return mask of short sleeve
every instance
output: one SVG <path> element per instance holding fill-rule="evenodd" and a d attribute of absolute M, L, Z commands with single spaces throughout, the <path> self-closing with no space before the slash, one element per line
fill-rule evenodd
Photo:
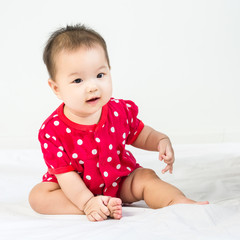
<path fill-rule="evenodd" d="M 142 121 L 138 119 L 138 106 L 133 102 L 129 100 L 124 100 L 125 105 L 126 109 L 127 117 L 127 123 L 129 127 L 129 131 L 126 143 L 128 144 L 132 144 L 137 138 L 142 130 L 144 126 L 143 122 Z"/>
<path fill-rule="evenodd" d="M 60 140 L 58 138 L 56 132 L 55 132 L 50 128 L 46 126 L 45 127 L 44 129 L 40 129 L 38 137 L 39 141 L 40 142 L 43 155 L 45 162 L 48 168 L 48 172 L 51 174 L 59 174 L 67 172 L 74 171 L 74 169 L 71 165 L 71 161 L 67 154 L 66 153 L 62 145 Z"/>

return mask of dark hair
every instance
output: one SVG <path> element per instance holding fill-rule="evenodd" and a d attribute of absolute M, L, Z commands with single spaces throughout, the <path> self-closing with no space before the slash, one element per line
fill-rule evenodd
<path fill-rule="evenodd" d="M 82 46 L 90 48 L 97 44 L 99 44 L 104 50 L 108 65 L 110 66 L 106 43 L 102 36 L 92 29 L 80 24 L 69 26 L 68 24 L 65 28 L 61 28 L 52 33 L 45 46 L 43 56 L 43 60 L 46 65 L 50 78 L 54 79 L 56 72 L 56 68 L 55 59 L 57 54 L 63 50 L 67 50 L 72 51 Z"/>

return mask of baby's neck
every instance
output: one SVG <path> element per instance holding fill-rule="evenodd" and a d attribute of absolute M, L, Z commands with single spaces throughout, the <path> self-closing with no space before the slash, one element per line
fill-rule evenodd
<path fill-rule="evenodd" d="M 94 113 L 90 115 L 80 116 L 73 112 L 65 106 L 63 111 L 65 116 L 71 121 L 78 124 L 83 125 L 92 125 L 96 124 L 100 121 L 102 110 L 103 109 L 101 109 L 95 113 Z"/>

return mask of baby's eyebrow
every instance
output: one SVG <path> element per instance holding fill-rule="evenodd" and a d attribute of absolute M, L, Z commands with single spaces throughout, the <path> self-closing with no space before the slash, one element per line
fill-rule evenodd
<path fill-rule="evenodd" d="M 78 76 L 82 73 L 78 72 L 75 72 L 71 73 L 67 76 L 69 77 L 78 75 Z M 99 69 L 98 67 L 96 71 L 98 71 L 102 69 L 107 69 L 107 65 L 103 65 L 99 67 Z"/>
<path fill-rule="evenodd" d="M 80 75 L 80 73 L 79 72 L 75 72 L 68 75 L 68 77 L 70 77 L 76 75 Z"/>
<path fill-rule="evenodd" d="M 107 68 L 107 66 L 105 65 L 100 66 L 97 70 L 98 72 L 98 70 Z"/>

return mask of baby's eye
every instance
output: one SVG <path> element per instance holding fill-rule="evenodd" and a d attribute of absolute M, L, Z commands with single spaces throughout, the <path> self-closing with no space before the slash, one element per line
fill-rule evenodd
<path fill-rule="evenodd" d="M 81 83 L 83 80 L 79 78 L 77 79 L 76 79 L 72 82 L 75 83 Z"/>
<path fill-rule="evenodd" d="M 97 76 L 97 78 L 103 78 L 104 77 L 104 73 L 99 73 Z"/>

